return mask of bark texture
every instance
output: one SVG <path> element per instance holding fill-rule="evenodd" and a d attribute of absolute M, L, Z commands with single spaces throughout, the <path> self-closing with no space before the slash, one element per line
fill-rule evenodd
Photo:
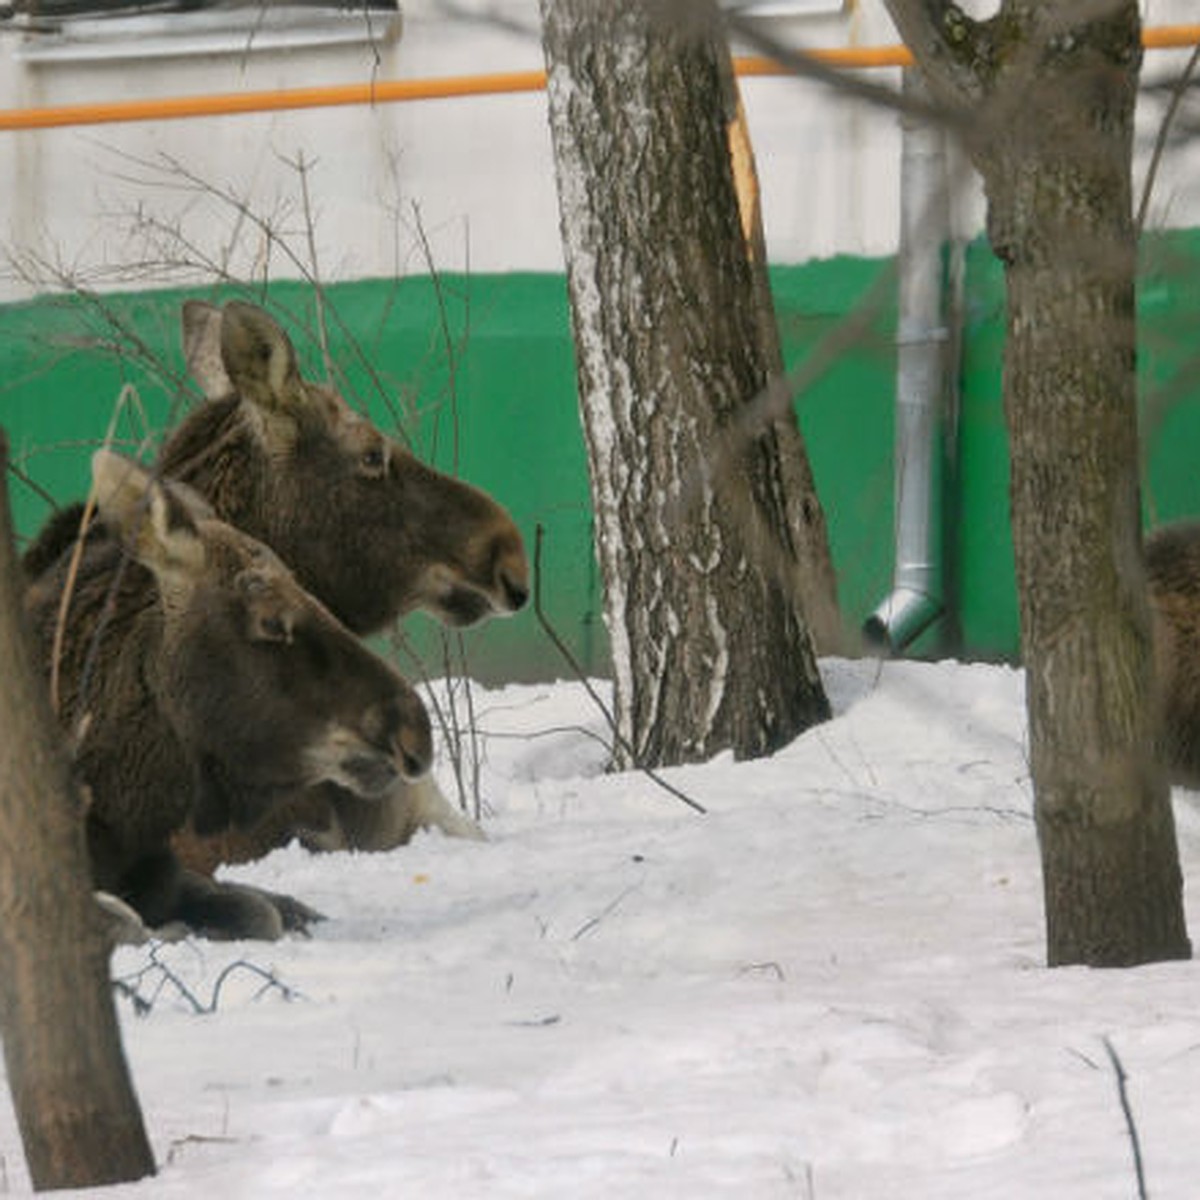
<path fill-rule="evenodd" d="M 1169 788 L 1154 747 L 1159 718 L 1141 548 L 1135 382 L 1135 239 L 1131 191 L 1133 112 L 1140 61 L 1140 27 L 1136 0 L 1100 5 L 1005 3 L 990 21 L 975 24 L 937 0 L 889 0 L 889 6 L 936 96 L 972 114 L 968 145 L 988 193 L 988 237 L 1006 272 L 1008 313 L 1003 390 L 1011 454 L 1011 508 L 1027 691 L 1031 761 L 1044 882 L 1049 963 L 1125 965 L 1190 955 Z"/>
<path fill-rule="evenodd" d="M 82 808 L 21 619 L 19 576 L 6 489 L 0 488 L 0 717 L 0 1023 L 6 1068 L 31 1177 L 36 1189 L 95 1186 L 137 1179 L 155 1172 L 154 1162 L 123 1053 L 109 976 L 109 942 L 91 893 Z M 7 442 L 0 432 L 0 474 L 7 474 Z"/>
<path fill-rule="evenodd" d="M 761 325 L 762 302 L 742 231 L 727 134 L 736 111 L 731 102 L 728 52 L 713 4 L 665 5 L 653 0 L 542 0 L 550 108 L 583 414 L 621 730 L 642 766 L 694 761 L 728 748 L 744 758 L 770 752 L 829 714 L 802 605 L 801 552 L 788 518 L 787 466 L 776 428 L 743 421 L 775 365 Z"/>

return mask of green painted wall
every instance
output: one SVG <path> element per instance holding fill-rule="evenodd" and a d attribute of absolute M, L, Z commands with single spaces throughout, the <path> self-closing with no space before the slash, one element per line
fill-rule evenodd
<path fill-rule="evenodd" d="M 602 674 L 606 664 L 599 584 L 592 547 L 586 461 L 576 403 L 565 283 L 559 275 L 454 276 L 333 284 L 327 294 L 330 347 L 344 394 L 424 455 L 492 492 L 508 506 L 532 544 L 536 525 L 543 526 L 542 593 L 548 617 L 589 670 Z M 193 398 L 183 380 L 176 319 L 183 291 L 48 299 L 0 308 L 0 410 L 15 451 L 11 488 L 20 533 L 29 537 L 49 510 L 51 500 L 81 496 L 86 488 L 87 456 L 115 417 L 119 440 L 130 450 L 157 437 Z M 797 409 L 827 514 L 844 610 L 856 625 L 889 590 L 891 569 L 894 287 L 890 261 L 841 258 L 774 270 L 772 279 L 788 365 L 802 370 L 820 363 L 850 314 L 859 314 L 855 337 L 797 396 Z M 1007 458 L 1000 395 L 1003 307 L 1002 274 L 983 243 L 968 248 L 961 410 L 956 433 L 961 466 L 948 503 L 951 585 L 956 590 L 962 644 L 926 639 L 920 649 L 988 658 L 1013 657 L 1018 643 L 1007 504 Z M 1148 517 L 1158 521 L 1200 509 L 1200 483 L 1191 447 L 1200 445 L 1200 402 L 1193 396 L 1190 333 L 1200 309 L 1200 233 L 1155 236 L 1143 254 L 1141 357 Z M 471 670 L 483 679 L 538 679 L 570 673 L 529 611 L 464 635 Z M 291 330 L 309 374 L 322 375 L 310 290 L 299 284 L 274 284 L 269 298 Z M 407 627 L 430 671 L 439 672 L 443 650 L 433 624 L 418 616 Z"/>
<path fill-rule="evenodd" d="M 334 285 L 328 289 L 330 347 L 344 393 L 425 456 L 490 491 L 508 506 L 533 546 L 535 527 L 543 526 L 542 595 L 548 617 L 589 671 L 606 670 L 606 644 L 592 534 L 586 459 L 577 407 L 565 281 L 556 275 L 426 277 Z M 88 454 L 102 439 L 124 394 L 116 422 L 121 444 L 131 451 L 157 436 L 194 399 L 183 381 L 177 322 L 181 291 L 47 299 L 0 309 L 0 416 L 14 444 L 12 490 L 19 533 L 30 537 L 51 509 L 51 498 L 75 498 L 86 491 Z M 879 328 L 864 347 L 814 384 L 801 399 L 801 411 L 844 572 L 843 593 L 853 612 L 870 603 L 887 583 L 891 502 L 889 436 L 892 356 L 887 328 Z M 780 320 L 793 363 L 836 327 L 885 268 L 880 263 L 843 260 L 777 272 Z M 529 611 L 464 635 L 472 670 L 482 677 L 536 679 L 571 673 Z M 269 297 L 289 327 L 308 373 L 322 374 L 310 292 L 297 284 L 275 284 Z M 432 623 L 419 615 L 407 624 L 412 637 L 435 672 L 442 653 Z"/>

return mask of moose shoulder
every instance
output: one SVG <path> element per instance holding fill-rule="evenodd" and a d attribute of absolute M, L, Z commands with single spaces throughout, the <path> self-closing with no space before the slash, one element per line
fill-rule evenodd
<path fill-rule="evenodd" d="M 199 828 L 255 824 L 305 790 L 330 783 L 361 796 L 381 796 L 398 777 L 417 778 L 427 771 L 432 754 L 429 718 L 415 692 L 302 588 L 271 549 L 214 516 L 189 489 L 156 482 L 138 467 L 105 451 L 92 461 L 101 517 L 112 533 L 85 542 L 72 582 L 66 557 L 43 573 L 26 591 L 26 605 L 48 674 L 57 680 L 61 720 L 75 744 L 77 767 L 90 795 L 87 832 L 95 885 L 129 903 L 149 927 L 177 921 L 216 935 L 274 937 L 317 916 L 296 901 L 196 876 L 180 867 L 170 847 L 171 836 L 189 820 Z M 55 638 L 64 591 L 69 597 L 61 648 Z"/>

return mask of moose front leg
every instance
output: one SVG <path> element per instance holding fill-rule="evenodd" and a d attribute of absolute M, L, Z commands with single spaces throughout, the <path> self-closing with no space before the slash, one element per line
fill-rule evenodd
<path fill-rule="evenodd" d="M 184 869 L 180 874 L 175 916 L 199 934 L 218 940 L 277 940 L 287 933 L 296 933 L 307 936 L 311 925 L 325 919 L 322 914 L 290 896 L 236 883 L 218 881 Z"/>

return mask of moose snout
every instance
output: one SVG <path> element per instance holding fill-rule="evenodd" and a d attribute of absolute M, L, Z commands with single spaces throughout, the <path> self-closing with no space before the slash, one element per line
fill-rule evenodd
<path fill-rule="evenodd" d="M 529 597 L 529 587 L 524 577 L 517 578 L 502 570 L 499 579 L 499 592 L 505 599 L 508 610 L 515 613 L 525 606 Z"/>
<path fill-rule="evenodd" d="M 414 782 L 429 772 L 433 757 L 433 736 L 428 714 L 416 692 L 408 689 L 359 711 L 359 718 L 351 723 L 333 722 L 307 747 L 306 755 L 308 783 L 332 782 L 362 797 L 375 798 L 385 793 L 400 778 Z"/>
<path fill-rule="evenodd" d="M 401 761 L 401 772 L 409 781 L 421 778 L 430 770 L 433 760 L 433 738 L 428 714 L 423 704 L 416 700 L 414 713 L 400 725 L 396 739 Z"/>
<path fill-rule="evenodd" d="M 408 691 L 387 702 L 376 706 L 367 715 L 363 724 L 372 742 L 386 752 L 394 771 L 408 780 L 418 780 L 430 770 L 433 758 L 433 741 L 431 725 L 427 710 L 415 692 Z"/>
<path fill-rule="evenodd" d="M 383 753 L 366 751 L 347 755 L 340 764 L 346 782 L 352 785 L 352 790 L 361 797 L 376 797 L 382 795 L 402 772 L 392 758 Z"/>
<path fill-rule="evenodd" d="M 527 602 L 530 594 L 529 583 L 530 567 L 524 544 L 516 527 L 512 526 L 501 534 L 494 542 L 492 554 L 494 610 L 501 614 L 518 612 Z"/>

